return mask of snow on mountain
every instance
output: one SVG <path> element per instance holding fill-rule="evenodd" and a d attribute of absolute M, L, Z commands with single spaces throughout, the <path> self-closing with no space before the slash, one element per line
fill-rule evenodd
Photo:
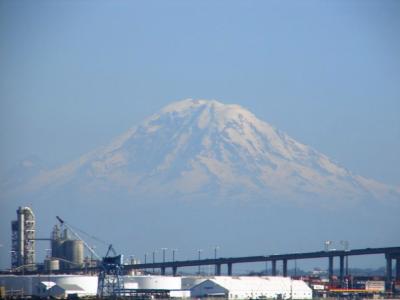
<path fill-rule="evenodd" d="M 388 186 L 353 174 L 310 147 L 300 143 L 265 122 L 260 120 L 252 113 L 238 105 L 226 105 L 216 101 L 198 100 L 189 99 L 168 105 L 159 112 L 149 117 L 141 124 L 129 130 L 107 146 L 100 148 L 56 169 L 41 172 L 24 186 L 24 191 L 32 191 L 68 185 L 73 188 L 93 192 L 107 190 L 123 190 L 136 195 L 145 195 L 149 197 L 172 197 L 182 199 L 188 199 L 195 196 L 204 196 L 217 199 L 238 198 L 245 200 L 258 198 L 267 200 L 280 199 L 305 199 L 326 202 L 331 199 L 346 201 L 360 201 L 365 198 L 382 200 L 389 199 L 400 200 L 400 192 L 398 188 Z"/>

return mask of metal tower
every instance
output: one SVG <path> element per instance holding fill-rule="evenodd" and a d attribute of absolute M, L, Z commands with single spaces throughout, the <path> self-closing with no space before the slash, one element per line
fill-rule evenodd
<path fill-rule="evenodd" d="M 101 270 L 98 277 L 98 290 L 97 294 L 99 298 L 108 297 L 119 297 L 123 296 L 124 287 L 124 283 L 122 275 L 123 259 L 123 255 L 116 255 L 116 254 L 111 244 L 107 252 L 106 256 L 102 260 L 101 266 Z M 111 250 L 115 256 L 108 256 Z"/>

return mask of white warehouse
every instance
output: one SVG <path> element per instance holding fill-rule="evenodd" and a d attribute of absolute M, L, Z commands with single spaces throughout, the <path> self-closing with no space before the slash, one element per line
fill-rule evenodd
<path fill-rule="evenodd" d="M 24 296 L 29 296 L 46 297 L 50 296 L 55 297 L 66 298 L 70 294 L 76 294 L 81 297 L 88 296 L 94 296 L 97 292 L 97 283 L 98 279 L 97 276 L 75 275 L 0 275 L 0 286 L 3 286 L 9 294 L 19 297 Z"/>
<path fill-rule="evenodd" d="M 217 277 L 211 277 L 196 285 L 191 288 L 191 297 L 223 297 L 229 299 L 254 299 L 258 298 L 277 299 L 312 299 L 312 290 L 304 281 L 298 280 L 293 280 L 287 277 L 255 277 L 243 276 L 237 277 L 219 276 Z"/>

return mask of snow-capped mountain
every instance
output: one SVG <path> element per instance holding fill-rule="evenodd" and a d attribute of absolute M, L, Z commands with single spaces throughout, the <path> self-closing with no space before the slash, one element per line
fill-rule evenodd
<path fill-rule="evenodd" d="M 189 99 L 168 105 L 159 112 L 149 117 L 141 124 L 129 130 L 107 146 L 82 156 L 77 160 L 52 170 L 42 170 L 25 183 L 23 190 L 32 192 L 49 188 L 53 189 L 65 186 L 69 188 L 87 192 L 122 190 L 131 194 L 152 198 L 176 198 L 185 200 L 197 196 L 220 200 L 236 198 L 248 201 L 256 198 L 271 201 L 278 199 L 316 200 L 322 203 L 332 199 L 348 201 L 400 199 L 400 190 L 354 174 L 310 147 L 300 143 L 267 123 L 258 119 L 255 115 L 238 105 L 226 105 L 216 101 L 198 100 Z"/>

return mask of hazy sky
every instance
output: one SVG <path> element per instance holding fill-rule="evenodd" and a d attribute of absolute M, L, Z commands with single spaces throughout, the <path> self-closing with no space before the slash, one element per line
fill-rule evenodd
<path fill-rule="evenodd" d="M 240 104 L 296 139 L 310 145 L 356 173 L 388 183 L 400 185 L 400 1 L 394 1 L 117 1 L 8 1 L 0 0 L 0 164 L 2 171 L 24 157 L 34 154 L 51 165 L 66 162 L 105 143 L 170 102 L 187 98 L 217 99 L 222 102 Z"/>
<path fill-rule="evenodd" d="M 384 182 L 400 186 L 400 0 L 329 1 L 205 0 L 198 1 L 180 0 L 138 1 L 100 0 L 84 1 L 0 0 L 0 173 L 27 156 L 35 155 L 51 166 L 67 162 L 106 143 L 169 103 L 187 98 L 217 99 L 223 103 L 238 103 L 299 141 L 308 144 L 354 172 Z M 364 236 L 365 232 L 351 232 L 335 227 L 337 236 L 348 235 L 352 247 L 396 240 L 393 236 Z M 294 247 L 281 237 L 275 238 L 273 247 L 283 252 L 319 249 L 320 241 Z M 141 253 L 167 245 L 162 236 L 160 241 L 139 244 L 135 250 Z M 197 245 L 174 242 L 173 247 L 194 249 L 205 246 L 208 236 L 204 235 Z M 55 221 L 53 214 L 38 211 L 38 225 L 45 219 Z M 231 255 L 228 251 L 236 241 L 221 244 L 221 254 Z M 254 253 L 242 247 L 235 255 L 261 254 L 253 244 Z M 3 250 L 0 267 L 9 264 L 8 254 Z M 15 214 L 0 217 L 7 226 Z M 50 227 L 42 225 L 41 236 L 47 236 Z M 265 226 L 264 221 L 248 217 L 251 222 Z M 358 227 L 373 228 L 372 222 Z M 243 225 L 248 223 L 247 217 L 241 215 Z M 213 255 L 210 246 L 204 255 Z M 384 264 L 380 258 L 375 265 Z M 154 232 L 160 229 L 154 224 Z M 10 229 L 4 225 L 3 232 Z"/>

